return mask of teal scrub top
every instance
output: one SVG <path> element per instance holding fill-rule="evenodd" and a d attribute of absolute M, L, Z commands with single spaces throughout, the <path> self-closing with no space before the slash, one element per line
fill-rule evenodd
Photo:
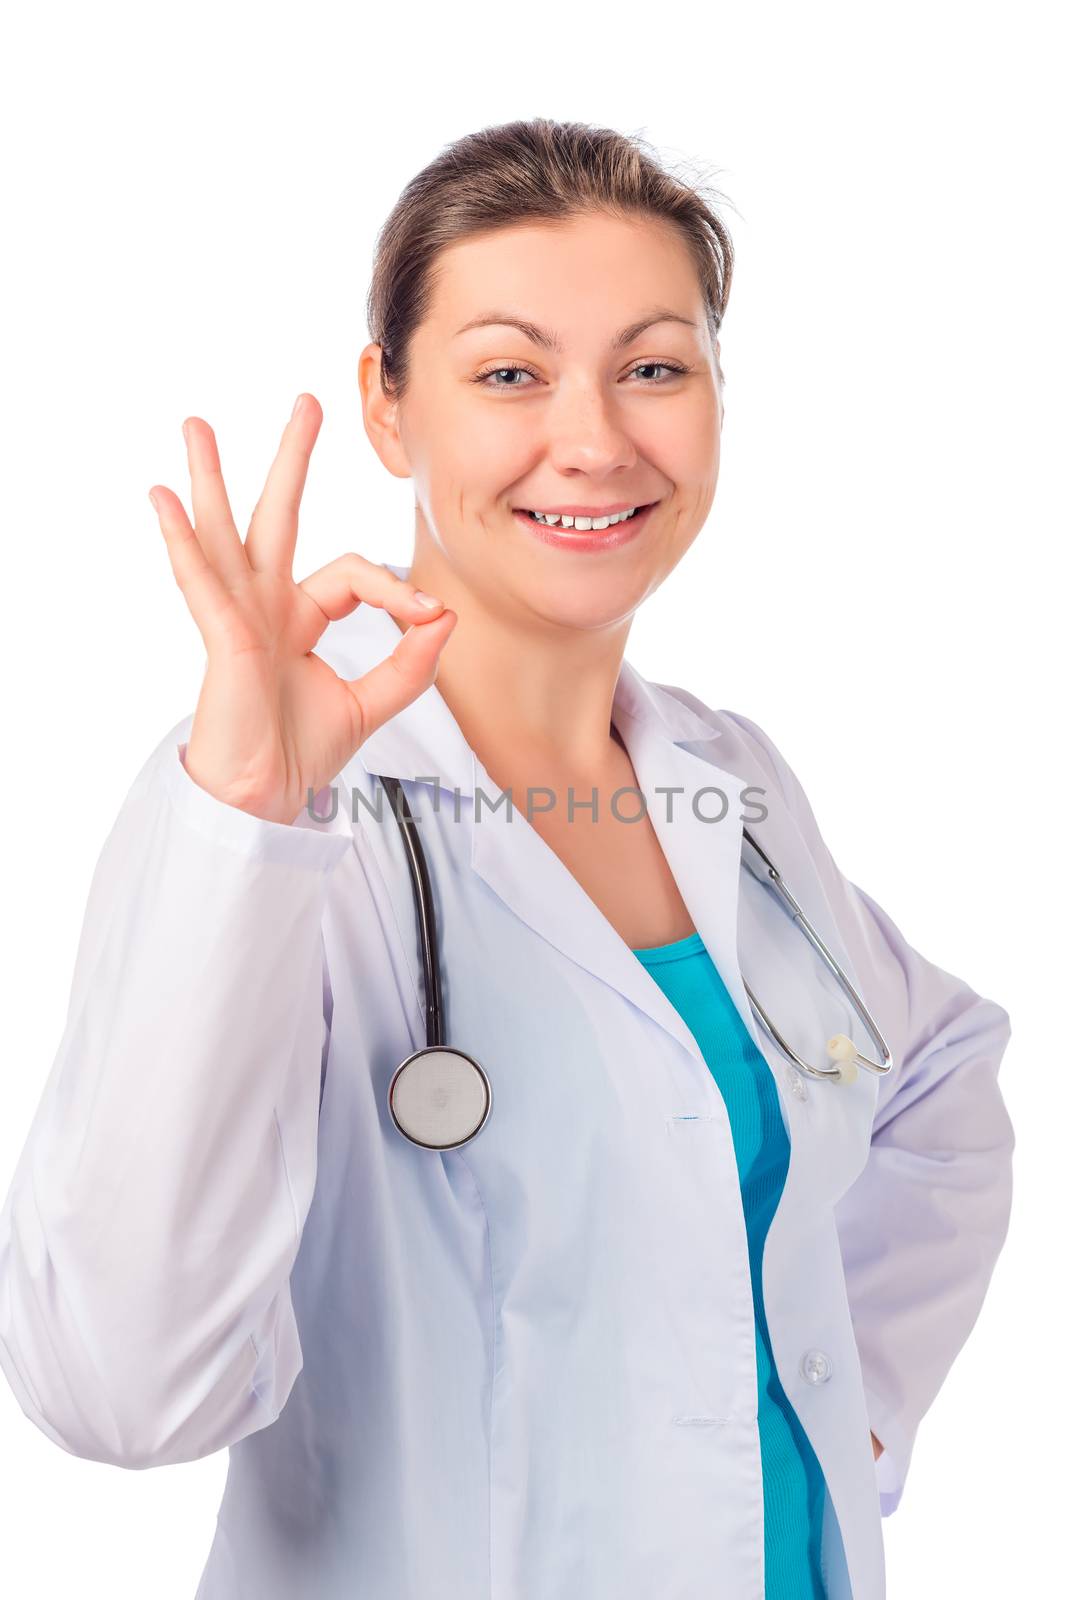
<path fill-rule="evenodd" d="M 765 1315 L 761 1271 L 764 1242 L 787 1176 L 790 1148 L 773 1076 L 755 1045 L 698 933 L 672 943 L 633 951 L 689 1027 L 702 1052 L 726 1103 L 737 1162 L 747 1231 L 754 1300 L 758 1394 L 758 1426 L 763 1472 L 766 1600 L 826 1600 L 820 1561 L 825 1482 L 816 1456 L 779 1380 L 771 1351 Z"/>

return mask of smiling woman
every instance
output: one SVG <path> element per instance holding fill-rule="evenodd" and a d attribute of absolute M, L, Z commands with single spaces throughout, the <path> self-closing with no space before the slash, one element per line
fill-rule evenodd
<path fill-rule="evenodd" d="M 791 768 L 755 722 L 643 677 L 624 653 L 634 613 L 682 561 L 714 505 L 724 415 L 720 339 L 734 257 L 711 197 L 670 174 L 639 141 L 611 130 L 536 118 L 461 138 L 410 182 L 379 236 L 359 375 L 365 431 L 386 470 L 412 482 L 414 537 L 410 566 L 378 565 L 351 551 L 295 582 L 296 517 L 323 413 L 312 395 L 299 397 L 243 541 L 233 520 L 212 428 L 186 421 L 193 517 L 165 486 L 152 489 L 173 574 L 208 650 L 196 712 L 166 734 L 134 783 L 94 876 L 59 1053 L 0 1219 L 0 1363 L 28 1417 L 66 1450 L 133 1469 L 231 1450 L 230 1472 L 198 1598 L 634 1600 L 710 1593 L 736 1600 L 883 1600 L 881 1514 L 899 1503 L 918 1426 L 976 1318 L 1007 1225 L 1013 1136 L 996 1083 L 1007 1015 L 910 947 L 883 909 L 841 874 Z M 392 1089 L 417 1040 L 458 1061 L 441 1014 L 493 1084 L 465 1141 L 405 1138 Z M 762 840 L 888 1041 L 886 1075 L 859 1072 L 840 990 L 829 992 L 795 923 L 742 865 L 743 811 L 756 794 Z M 452 1088 L 437 1078 L 430 1115 L 447 1124 Z M 639 796 L 640 807 L 598 809 L 598 794 Z M 327 813 L 314 799 L 334 783 L 348 794 Z M 785 1049 L 754 995 L 772 995 Z M 440 981 L 421 960 L 441 936 Z M 514 816 L 516 791 L 548 802 Z"/>
<path fill-rule="evenodd" d="M 715 498 L 724 407 L 718 333 L 729 289 L 732 254 L 721 226 L 694 194 L 659 184 L 686 224 L 631 203 L 559 205 L 569 152 L 554 142 L 560 172 L 546 174 L 555 210 L 540 201 L 507 225 L 487 226 L 493 187 L 515 208 L 508 157 L 493 164 L 494 183 L 471 194 L 481 222 L 475 231 L 462 223 L 462 194 L 443 211 L 459 232 L 447 243 L 417 200 L 401 204 L 383 239 L 370 301 L 377 341 L 360 358 L 365 426 L 387 468 L 415 481 L 413 581 L 437 594 L 458 583 L 500 619 L 496 647 L 507 658 L 517 615 L 534 611 L 548 628 L 567 630 L 553 676 L 562 672 L 565 654 L 625 629 L 636 607 L 663 582 L 698 534 Z M 499 676 L 501 702 L 492 707 L 472 676 L 467 648 L 476 635 L 461 625 L 442 661 L 438 681 L 449 702 L 462 695 L 471 714 L 504 730 L 499 708 L 513 689 Z M 572 688 L 574 754 L 603 748 L 604 683 L 591 677 L 588 690 Z M 551 686 L 528 672 L 513 744 L 518 755 L 546 715 Z M 418 258 L 436 243 L 430 291 L 416 291 Z M 406 295 L 423 307 L 417 326 L 406 327 L 402 319 Z M 400 287 L 383 292 L 400 262 Z M 454 153 L 450 182 L 460 185 Z"/>

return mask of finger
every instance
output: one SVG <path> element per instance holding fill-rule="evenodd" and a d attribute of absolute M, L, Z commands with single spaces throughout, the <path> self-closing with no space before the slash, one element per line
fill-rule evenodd
<path fill-rule="evenodd" d="M 174 576 L 205 642 L 218 637 L 229 625 L 233 603 L 230 595 L 205 555 L 179 498 L 167 488 L 157 485 L 149 493 L 155 506 Z"/>
<path fill-rule="evenodd" d="M 358 678 L 345 681 L 360 710 L 361 743 L 430 687 L 436 676 L 440 654 L 457 620 L 456 612 L 445 610 L 437 617 L 420 625 L 412 625 L 386 659 Z"/>
<path fill-rule="evenodd" d="M 403 618 L 405 622 L 423 622 L 443 609 L 442 602 L 433 596 L 434 604 L 430 606 L 419 600 L 417 586 L 391 572 L 384 566 L 352 552 L 336 558 L 303 580 L 298 586 L 311 597 L 330 620 L 337 620 L 351 613 L 362 599 Z"/>
<path fill-rule="evenodd" d="M 291 574 L 298 529 L 299 508 L 306 481 L 310 458 L 323 418 L 322 410 L 313 396 L 302 393 L 283 432 L 279 448 L 252 516 L 244 547 L 248 562 L 257 570 Z"/>
<path fill-rule="evenodd" d="M 248 580 L 249 566 L 238 530 L 234 521 L 223 478 L 216 439 L 210 425 L 201 418 L 189 417 L 183 424 L 191 482 L 191 500 L 197 540 L 225 587 L 232 588 Z"/>

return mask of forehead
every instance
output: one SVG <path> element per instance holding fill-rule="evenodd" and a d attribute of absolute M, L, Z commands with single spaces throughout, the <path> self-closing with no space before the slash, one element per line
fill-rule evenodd
<path fill-rule="evenodd" d="M 427 317 L 438 336 L 452 339 L 464 323 L 502 306 L 542 326 L 577 334 L 604 327 L 614 329 L 649 306 L 664 304 L 703 325 L 701 284 L 685 241 L 678 229 L 658 218 L 622 218 L 599 213 L 555 221 L 538 220 L 513 224 L 458 241 L 438 254 L 431 276 L 432 288 Z M 479 335 L 468 333 L 462 336 L 472 343 Z"/>

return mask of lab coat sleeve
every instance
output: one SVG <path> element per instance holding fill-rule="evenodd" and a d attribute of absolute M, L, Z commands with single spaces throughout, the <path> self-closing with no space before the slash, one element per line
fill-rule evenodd
<path fill-rule="evenodd" d="M 735 717 L 762 746 L 809 846 L 865 997 L 893 1052 L 895 1068 L 879 1082 L 869 1156 L 861 1173 L 835 1206 L 835 1214 L 854 1329 L 862 1366 L 871 1430 L 885 1447 L 875 1466 L 882 1516 L 892 1515 L 900 1502 L 918 1428 L 977 1319 L 1009 1226 L 1014 1132 L 998 1082 L 999 1066 L 1011 1033 L 1007 1012 L 913 950 L 884 909 L 840 873 L 824 841 L 797 777 L 763 733 L 744 718 Z"/>
<path fill-rule="evenodd" d="M 321 921 L 328 877 L 352 850 L 351 824 L 340 803 L 333 821 L 268 822 L 219 801 L 188 776 L 183 759 L 191 715 L 164 739 L 137 777 L 103 846 L 91 883 L 61 1041 L 0 1215 L 0 1365 L 24 1412 L 51 1440 L 75 1455 L 133 1469 L 182 1462 L 216 1451 L 276 1420 L 303 1364 L 288 1283 L 316 1178 L 318 1115 L 327 1041 Z"/>

